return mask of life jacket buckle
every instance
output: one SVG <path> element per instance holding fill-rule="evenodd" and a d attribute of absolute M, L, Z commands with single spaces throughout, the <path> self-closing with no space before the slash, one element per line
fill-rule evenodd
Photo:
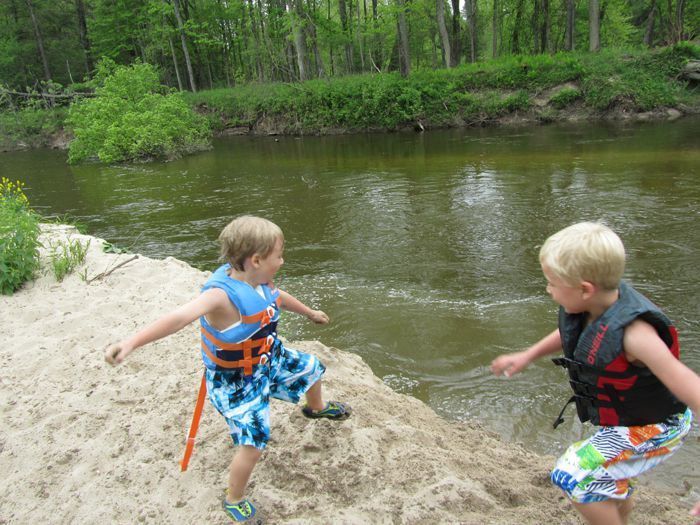
<path fill-rule="evenodd" d="M 260 322 L 260 326 L 261 328 L 269 324 L 274 317 L 275 313 L 275 310 L 270 304 L 265 310 L 262 315 Z"/>
<path fill-rule="evenodd" d="M 260 351 L 259 349 L 259 354 L 268 354 L 273 345 L 275 340 L 273 336 L 271 334 L 266 337 L 265 341 L 261 346 Z"/>

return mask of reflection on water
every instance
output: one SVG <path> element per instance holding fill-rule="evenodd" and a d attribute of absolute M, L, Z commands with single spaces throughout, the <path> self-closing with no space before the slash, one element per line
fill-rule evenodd
<path fill-rule="evenodd" d="M 216 265 L 218 231 L 235 215 L 246 213 L 265 215 L 282 226 L 287 238 L 286 264 L 277 284 L 332 315 L 332 325 L 318 328 L 286 315 L 283 329 L 289 339 L 312 338 L 360 354 L 391 387 L 424 400 L 446 417 L 458 420 L 477 418 L 506 437 L 552 455 L 587 432 L 569 410 L 567 420 L 555 433 L 550 424 L 568 395 L 563 372 L 547 362 L 536 363 L 523 375 L 507 380 L 491 377 L 487 366 L 497 354 L 521 348 L 553 329 L 556 308 L 546 296 L 537 260 L 538 245 L 551 233 L 578 220 L 603 219 L 620 233 L 629 250 L 627 278 L 664 307 L 680 328 L 685 362 L 700 371 L 700 284 L 695 270 L 700 243 L 697 228 L 700 206 L 698 119 L 669 124 L 443 131 L 426 133 L 299 138 L 279 137 L 235 137 L 218 140 L 213 151 L 171 163 L 108 167 L 93 165 L 67 167 L 64 153 L 44 150 L 1 155 L 1 175 L 25 180 L 31 202 L 47 214 L 71 214 L 88 224 L 90 233 L 131 250 L 155 257 L 173 256 L 205 269 Z M 692 465 L 700 450 L 696 433 L 669 466 L 653 474 L 655 481 L 680 487 L 682 477 L 700 486 Z"/>

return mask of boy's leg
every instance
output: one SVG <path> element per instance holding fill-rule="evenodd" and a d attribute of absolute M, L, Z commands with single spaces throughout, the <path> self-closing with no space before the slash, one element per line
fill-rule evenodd
<path fill-rule="evenodd" d="M 322 391 L 322 380 L 318 379 L 307 391 L 305 394 L 307 405 L 310 409 L 316 412 L 323 410 L 325 407 L 325 403 L 323 402 Z"/>
<path fill-rule="evenodd" d="M 270 388 L 271 397 L 294 403 L 298 402 L 303 393 L 306 398 L 306 406 L 302 407 L 302 413 L 306 416 L 312 418 L 326 418 L 340 420 L 345 419 L 350 416 L 352 410 L 350 406 L 336 401 L 323 402 L 321 377 L 325 371 L 325 367 L 315 356 L 279 345 L 275 350 L 271 359 Z"/>
<path fill-rule="evenodd" d="M 302 407 L 302 412 L 306 417 L 314 419 L 319 418 L 326 418 L 336 420 L 343 420 L 349 418 L 352 412 L 352 408 L 347 404 L 336 401 L 323 402 L 321 388 L 321 378 L 307 390 L 306 394 L 307 404 Z"/>
<path fill-rule="evenodd" d="M 620 514 L 623 524 L 627 524 L 629 516 L 633 508 L 632 496 L 631 496 L 626 499 L 618 502 L 617 501 Z"/>
<path fill-rule="evenodd" d="M 621 515 L 621 509 L 620 502 L 611 499 L 609 500 L 590 503 L 580 503 L 572 502 L 577 511 L 581 514 L 589 525 L 625 525 L 626 521 Z"/>
<path fill-rule="evenodd" d="M 252 446 L 244 445 L 239 447 L 234 456 L 230 465 L 227 500 L 232 503 L 238 502 L 244 499 L 245 489 L 255 466 L 262 454 L 262 451 Z"/>
<path fill-rule="evenodd" d="M 603 523 L 625 524 L 632 509 L 631 494 L 633 490 L 631 480 L 669 458 L 680 446 L 690 430 L 692 415 L 687 411 L 682 414 L 677 414 L 663 423 L 632 427 L 601 427 L 591 438 L 574 444 L 559 458 L 551 476 L 553 483 L 563 489 L 578 510 L 590 524 Z"/>

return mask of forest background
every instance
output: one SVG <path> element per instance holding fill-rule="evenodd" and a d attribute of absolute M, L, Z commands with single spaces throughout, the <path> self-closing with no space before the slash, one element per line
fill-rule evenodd
<path fill-rule="evenodd" d="M 554 102 L 554 109 L 581 99 L 599 111 L 621 102 L 635 111 L 678 105 L 678 86 L 670 85 L 689 58 L 700 58 L 697 45 L 689 45 L 670 55 L 648 60 L 648 50 L 694 40 L 700 33 L 700 3 L 686 0 L 4 0 L 0 4 L 0 109 L 14 112 L 11 119 L 0 115 L 0 135 L 26 141 L 61 130 L 67 112 L 60 109 L 80 96 L 94 94 L 98 61 L 105 59 L 121 65 L 144 63 L 156 66 L 161 83 L 186 93 L 190 106 L 215 111 L 214 128 L 255 127 L 273 132 L 314 133 L 339 130 L 394 129 L 403 125 L 447 125 L 479 122 L 532 105 L 531 91 L 571 81 Z M 287 121 L 260 124 L 260 119 L 276 112 Z M 17 109 L 46 110 L 53 111 L 17 114 Z M 663 86 L 654 77 L 653 68 L 665 77 Z M 473 94 L 482 88 L 501 91 L 477 95 Z M 540 112 L 541 120 L 547 121 L 553 114 Z"/>
<path fill-rule="evenodd" d="M 93 75 L 97 58 L 108 57 L 123 65 L 138 60 L 159 66 L 166 84 L 190 91 L 232 86 L 244 82 L 298 81 L 361 73 L 434 69 L 505 56 L 632 46 L 662 46 L 696 38 L 700 27 L 700 3 L 686 0 L 218 0 L 4 0 L 0 5 L 0 80 L 5 87 L 18 90 L 50 81 L 63 86 L 78 83 Z"/>

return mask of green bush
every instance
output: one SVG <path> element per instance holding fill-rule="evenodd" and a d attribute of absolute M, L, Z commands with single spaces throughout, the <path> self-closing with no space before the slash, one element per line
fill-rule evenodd
<path fill-rule="evenodd" d="M 160 84 L 157 73 L 153 66 L 139 63 L 129 66 L 116 66 L 112 63 L 100 62 L 98 76 L 104 77 L 103 86 L 96 88 L 96 97 L 76 102 L 71 106 L 67 123 L 74 129 L 75 139 L 69 144 L 69 162 L 74 163 L 93 157 L 107 163 L 156 158 L 172 158 L 209 147 L 211 133 L 207 119 L 195 113 L 178 93 L 170 93 Z"/>
<path fill-rule="evenodd" d="M 39 265 L 38 247 L 39 225 L 39 216 L 29 208 L 28 200 L 22 190 L 22 184 L 18 181 L 14 183 L 3 177 L 0 183 L 0 293 L 7 295 L 11 294 L 15 291 L 24 283 L 32 278 Z"/>

